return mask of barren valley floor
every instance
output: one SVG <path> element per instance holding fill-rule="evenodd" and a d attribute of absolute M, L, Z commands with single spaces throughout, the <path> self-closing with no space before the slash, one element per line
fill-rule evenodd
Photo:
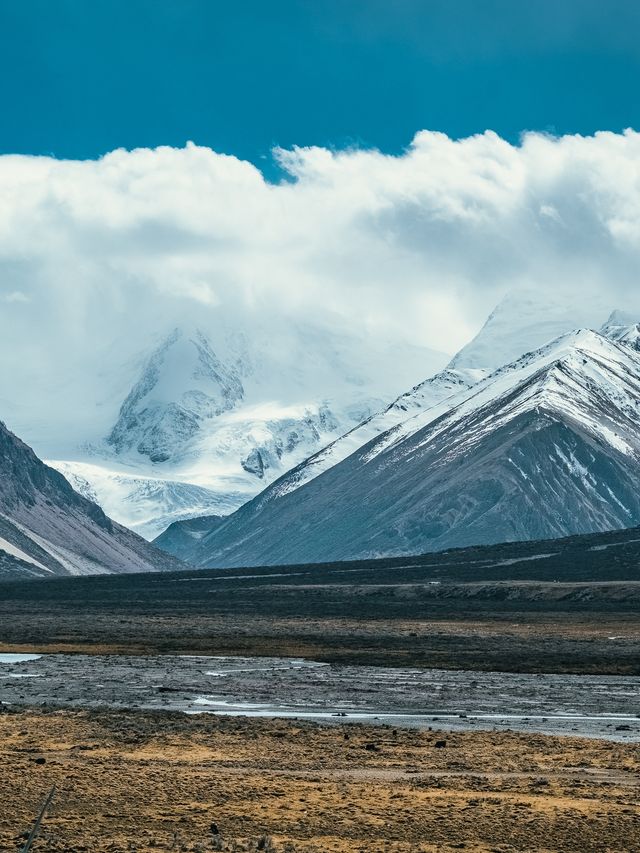
<path fill-rule="evenodd" d="M 28 829 L 45 794 L 55 784 L 58 792 L 35 849 L 60 853 L 173 850 L 180 851 L 239 850 L 311 851 L 315 853 L 399 853 L 465 850 L 474 853 L 636 851 L 640 850 L 640 746 L 591 740 L 498 733 L 441 733 L 367 726 L 334 727 L 302 722 L 123 711 L 52 711 L 20 710 L 0 715 L 0 788 L 3 792 L 0 819 L 0 850 L 17 850 L 21 833 Z"/>
<path fill-rule="evenodd" d="M 268 850 L 325 853 L 452 853 L 455 849 L 479 853 L 637 853 L 640 849 L 640 746 L 630 725 L 623 741 L 498 731 L 442 731 L 374 725 L 324 725 L 307 721 L 190 714 L 127 708 L 61 707 L 63 693 L 37 696 L 46 686 L 41 676 L 17 695 L 18 678 L 0 715 L 0 850 L 17 851 L 47 791 L 56 784 L 56 799 L 34 850 L 60 853 L 150 851 Z M 443 555 L 380 563 L 68 579 L 0 583 L 0 652 L 58 652 L 137 657 L 179 655 L 286 657 L 342 665 L 474 671 L 482 688 L 483 673 L 549 673 L 626 678 L 640 675 L 640 586 L 637 567 L 637 534 L 611 534 L 604 546 L 554 545 L 558 553 L 538 543 L 479 549 L 477 555 Z M 627 706 L 615 708 L 631 715 L 640 713 L 635 686 Z M 159 679 L 157 685 L 184 691 L 182 675 L 175 683 Z M 157 696 L 178 697 L 183 694 L 157 691 Z"/>

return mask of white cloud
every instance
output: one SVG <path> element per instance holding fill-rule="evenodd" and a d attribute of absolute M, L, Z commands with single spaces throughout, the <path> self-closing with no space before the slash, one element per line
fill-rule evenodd
<path fill-rule="evenodd" d="M 31 301 L 28 295 L 21 291 L 16 290 L 0 294 L 0 298 L 4 303 L 8 304 L 23 303 L 27 303 Z"/>
<path fill-rule="evenodd" d="M 0 386 L 0 404 L 37 375 L 49 384 L 69 375 L 88 388 L 110 351 L 129 358 L 152 334 L 184 320 L 215 328 L 223 319 L 227 325 L 313 318 L 314 323 L 351 326 L 452 352 L 466 341 L 506 290 L 535 287 L 579 294 L 582 301 L 640 310 L 637 273 L 640 259 L 640 134 L 603 132 L 591 137 L 528 134 L 514 147 L 491 132 L 455 142 L 441 133 L 422 131 L 402 156 L 388 156 L 375 151 L 304 148 L 274 152 L 289 178 L 278 185 L 269 184 L 252 164 L 190 144 L 183 149 L 117 150 L 96 161 L 69 161 L 13 155 L 0 157 L 0 296 L 5 306 L 0 313 L 0 352 L 16 383 Z"/>

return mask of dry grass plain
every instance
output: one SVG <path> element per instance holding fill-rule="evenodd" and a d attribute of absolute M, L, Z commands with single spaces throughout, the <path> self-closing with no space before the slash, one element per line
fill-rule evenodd
<path fill-rule="evenodd" d="M 61 853 L 139 851 L 265 850 L 313 853 L 403 853 L 463 850 L 478 853 L 640 851 L 640 746 L 581 739 L 480 732 L 448 734 L 357 725 L 326 726 L 290 721 L 157 713 L 18 710 L 0 714 L 0 850 L 17 852 L 46 792 L 55 784 L 58 792 L 34 850 Z"/>

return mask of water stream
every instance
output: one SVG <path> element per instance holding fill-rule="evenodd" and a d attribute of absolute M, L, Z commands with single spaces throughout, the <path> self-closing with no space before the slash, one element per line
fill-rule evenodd
<path fill-rule="evenodd" d="M 577 735 L 640 743 L 640 677 L 512 674 L 331 665 L 297 659 L 179 656 L 158 656 L 0 655 L 0 701 L 5 704 L 66 707 L 126 707 L 159 710 L 322 720 L 335 723 L 370 722 L 448 730 L 482 729 Z"/>

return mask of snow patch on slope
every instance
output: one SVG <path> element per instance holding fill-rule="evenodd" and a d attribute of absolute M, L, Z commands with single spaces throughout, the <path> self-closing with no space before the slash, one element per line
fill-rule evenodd
<path fill-rule="evenodd" d="M 22 550 L 6 540 L 0 537 L 0 549 L 11 556 L 35 566 L 45 572 L 53 574 L 53 572 Z"/>

